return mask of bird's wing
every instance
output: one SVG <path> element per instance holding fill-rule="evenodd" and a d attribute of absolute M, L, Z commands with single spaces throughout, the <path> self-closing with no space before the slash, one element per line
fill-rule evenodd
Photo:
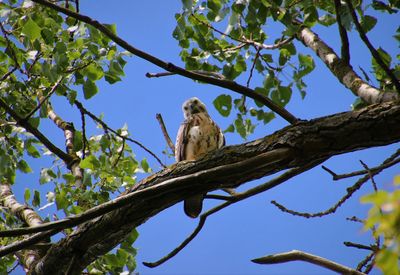
<path fill-rule="evenodd" d="M 181 161 L 185 159 L 186 150 L 186 146 L 188 142 L 188 133 L 190 128 L 191 122 L 190 124 L 191 119 L 186 119 L 180 126 L 180 127 L 177 134 L 175 146 L 175 158 L 177 162 Z"/>

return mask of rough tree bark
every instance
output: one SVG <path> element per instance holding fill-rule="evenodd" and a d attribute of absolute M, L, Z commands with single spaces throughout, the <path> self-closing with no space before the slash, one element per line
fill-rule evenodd
<path fill-rule="evenodd" d="M 128 205 L 104 215 L 81 226 L 73 233 L 52 246 L 35 267 L 32 274 L 79 274 L 88 264 L 120 243 L 130 231 L 161 211 L 191 195 L 207 192 L 224 187 L 234 187 L 253 180 L 293 167 L 299 167 L 312 161 L 321 160 L 340 154 L 377 146 L 381 146 L 400 141 L 400 107 L 398 102 L 393 102 L 370 106 L 359 111 L 341 113 L 308 121 L 302 121 L 296 124 L 285 128 L 263 138 L 243 144 L 232 146 L 228 146 L 214 152 L 195 162 L 182 162 L 171 166 L 145 179 L 128 192 L 136 194 Z"/>

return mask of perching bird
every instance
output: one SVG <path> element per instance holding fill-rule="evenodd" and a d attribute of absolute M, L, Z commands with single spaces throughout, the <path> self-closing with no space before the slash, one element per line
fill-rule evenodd
<path fill-rule="evenodd" d="M 225 139 L 222 132 L 215 122 L 209 116 L 204 103 L 200 101 L 197 97 L 193 97 L 183 103 L 182 108 L 185 120 L 181 125 L 178 131 L 175 147 L 175 158 L 177 162 L 185 160 L 197 160 L 209 152 L 218 149 L 225 145 Z M 196 218 L 201 213 L 204 194 L 200 194 L 189 198 L 184 201 L 184 211 L 189 217 Z"/>

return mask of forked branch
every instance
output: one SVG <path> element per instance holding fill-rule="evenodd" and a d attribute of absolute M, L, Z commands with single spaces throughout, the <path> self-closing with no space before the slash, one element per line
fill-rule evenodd
<path fill-rule="evenodd" d="M 342 274 L 363 275 L 366 274 L 356 270 L 319 256 L 301 251 L 297 250 L 292 250 L 292 251 L 281 253 L 269 255 L 251 260 L 253 262 L 259 264 L 273 264 L 289 262 L 294 261 L 303 261 L 311 263 L 325 268 Z"/>

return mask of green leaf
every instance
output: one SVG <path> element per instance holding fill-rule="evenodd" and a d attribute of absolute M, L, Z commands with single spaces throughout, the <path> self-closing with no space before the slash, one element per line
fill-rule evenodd
<path fill-rule="evenodd" d="M 55 178 L 56 178 L 56 176 L 54 172 L 51 169 L 47 168 L 42 168 L 40 174 L 39 183 L 42 184 L 49 182 Z"/>
<path fill-rule="evenodd" d="M 146 158 L 143 158 L 141 162 L 141 166 L 143 170 L 147 173 L 151 172 L 151 170 L 148 163 Z"/>
<path fill-rule="evenodd" d="M 104 75 L 104 73 L 102 67 L 96 64 L 93 63 L 88 66 L 82 71 L 84 75 L 86 75 L 90 80 L 95 81 L 101 79 Z"/>
<path fill-rule="evenodd" d="M 33 157 L 34 158 L 38 158 L 40 157 L 40 153 L 39 152 L 36 148 L 29 139 L 25 144 L 25 148 L 29 156 Z"/>
<path fill-rule="evenodd" d="M 98 93 L 98 88 L 96 84 L 92 81 L 88 79 L 87 79 L 84 84 L 83 87 L 84 97 L 85 99 L 89 99 L 94 96 L 94 95 Z"/>
<path fill-rule="evenodd" d="M 225 117 L 229 116 L 230 113 L 232 108 L 232 99 L 230 95 L 223 94 L 219 96 L 213 101 L 214 108 L 215 107 L 221 115 Z"/>
<path fill-rule="evenodd" d="M 28 203 L 29 200 L 31 195 L 30 189 L 26 188 L 25 187 L 24 195 L 24 199 L 25 203 Z"/>
<path fill-rule="evenodd" d="M 28 173 L 32 172 L 32 170 L 28 164 L 25 160 L 21 160 L 17 163 L 17 167 L 20 171 L 24 173 Z"/>
<path fill-rule="evenodd" d="M 188 11 L 192 10 L 193 4 L 193 0 L 181 0 L 184 10 L 188 10 Z"/>
<path fill-rule="evenodd" d="M 34 196 L 32 200 L 32 204 L 35 208 L 36 207 L 40 206 L 40 192 L 38 190 L 34 190 Z"/>
<path fill-rule="evenodd" d="M 93 155 L 90 155 L 84 159 L 80 162 L 80 167 L 84 169 L 88 169 L 95 170 L 95 169 L 100 167 L 100 163 L 98 159 Z"/>
<path fill-rule="evenodd" d="M 222 132 L 226 133 L 229 132 L 233 133 L 235 129 L 233 124 L 231 124 Z"/>
<path fill-rule="evenodd" d="M 56 195 L 56 202 L 57 210 L 64 209 L 62 210 L 66 210 L 69 204 L 68 199 L 66 197 L 66 192 L 63 190 L 61 190 L 59 194 L 58 192 Z"/>
<path fill-rule="evenodd" d="M 26 35 L 30 40 L 34 40 L 40 37 L 41 35 L 41 29 L 37 24 L 37 23 L 30 18 L 25 22 L 25 23 L 22 29 L 22 33 Z"/>
<path fill-rule="evenodd" d="M 366 33 L 373 29 L 377 22 L 377 19 L 374 17 L 366 15 L 367 16 L 362 17 L 361 20 L 361 24 L 362 28 L 364 31 Z"/>

